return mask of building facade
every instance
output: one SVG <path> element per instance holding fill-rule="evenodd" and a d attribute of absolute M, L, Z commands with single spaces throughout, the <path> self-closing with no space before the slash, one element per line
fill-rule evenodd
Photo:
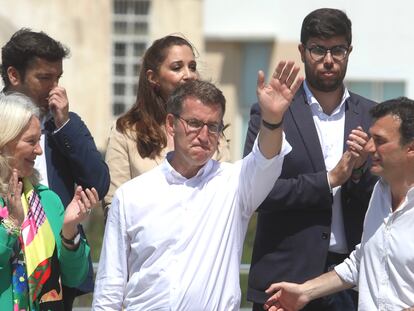
<path fill-rule="evenodd" d="M 148 45 L 154 40 L 168 34 L 181 33 L 193 43 L 201 55 L 204 53 L 204 43 L 202 33 L 202 0 L 86 0 L 82 1 L 60 0 L 39 0 L 35 1 L 19 0 L 10 1 L 0 0 L 0 41 L 1 47 L 8 41 L 12 34 L 23 27 L 45 32 L 71 49 L 71 56 L 63 62 L 64 74 L 59 83 L 66 88 L 70 104 L 70 109 L 78 113 L 88 126 L 100 151 L 105 152 L 108 134 L 115 118 L 134 103 L 141 57 Z"/>
<path fill-rule="evenodd" d="M 255 82 L 258 69 L 264 70 L 268 76 L 280 59 L 289 59 L 301 63 L 297 49 L 302 20 L 311 10 L 321 7 L 334 7 L 345 10 L 353 22 L 353 49 L 350 58 L 346 82 L 350 89 L 378 101 L 400 95 L 414 97 L 414 61 L 410 56 L 414 43 L 409 14 L 414 7 L 412 2 L 397 0 L 392 4 L 370 0 L 359 2 L 340 0 L 287 1 L 269 0 L 225 0 L 96 0 L 78 1 L 62 0 L 12 1 L 0 0 L 0 44 L 4 44 L 14 32 L 23 27 L 44 31 L 71 48 L 71 57 L 64 61 L 64 74 L 60 84 L 67 88 L 71 109 L 81 115 L 93 134 L 100 150 L 105 151 L 107 136 L 115 118 L 131 106 L 135 101 L 140 59 L 147 46 L 155 39 L 168 34 L 181 34 L 191 41 L 198 51 L 198 67 L 202 78 L 215 82 L 223 90 L 228 102 L 225 123 L 230 125 L 225 134 L 230 141 L 232 160 L 240 159 L 242 153 L 250 106 L 255 100 Z M 366 14 L 375 7 L 375 14 Z"/>
<path fill-rule="evenodd" d="M 300 30 L 303 19 L 312 10 L 323 7 L 331 7 L 344 10 L 351 19 L 353 27 L 353 50 L 350 56 L 346 81 L 347 86 L 355 92 L 377 101 L 405 95 L 414 98 L 414 59 L 409 56 L 414 46 L 414 36 L 410 14 L 414 8 L 414 4 L 408 1 L 398 0 L 392 2 L 368 0 L 360 2 L 345 0 L 314 0 L 310 1 L 296 0 L 287 1 L 269 0 L 258 0 L 254 2 L 247 0 L 205 0 L 203 8 L 204 34 L 207 60 L 212 80 L 217 82 L 225 92 L 229 105 L 228 121 L 231 125 L 229 129 L 231 138 L 231 148 L 233 160 L 241 158 L 249 116 L 249 108 L 255 100 L 255 83 L 258 70 L 262 70 L 269 76 L 273 71 L 278 61 L 282 59 L 293 60 L 302 66 L 297 46 L 300 40 Z"/>

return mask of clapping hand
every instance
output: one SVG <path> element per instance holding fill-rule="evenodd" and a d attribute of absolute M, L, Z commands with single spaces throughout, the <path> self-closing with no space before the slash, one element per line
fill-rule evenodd
<path fill-rule="evenodd" d="M 88 217 L 94 207 L 98 206 L 99 198 L 98 194 L 95 188 L 83 190 L 81 186 L 77 186 L 74 196 L 72 200 L 67 207 L 65 212 L 64 221 L 62 232 L 65 237 L 70 237 L 74 236 L 77 232 L 77 225 L 79 224 Z"/>
<path fill-rule="evenodd" d="M 360 125 L 356 129 L 352 130 L 350 134 L 346 143 L 347 143 L 350 153 L 351 151 L 356 158 L 356 160 L 354 166 L 354 168 L 359 168 L 364 165 L 366 161 L 368 156 L 368 152 L 365 148 L 366 144 L 368 143 L 369 137 L 367 133 L 366 133 Z"/>
<path fill-rule="evenodd" d="M 23 184 L 21 180 L 19 182 L 17 169 L 13 169 L 9 181 L 6 204 L 8 212 L 8 218 L 13 221 L 16 226 L 20 227 L 24 219 L 24 212 L 21 201 L 21 197 L 23 189 Z"/>

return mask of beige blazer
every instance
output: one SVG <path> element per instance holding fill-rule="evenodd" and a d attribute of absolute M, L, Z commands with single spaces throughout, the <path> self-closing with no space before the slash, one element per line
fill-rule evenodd
<path fill-rule="evenodd" d="M 155 167 L 161 163 L 165 157 L 167 153 L 173 149 L 171 142 L 169 142 L 168 146 L 162 151 L 160 156 L 154 159 L 143 158 L 139 155 L 133 135 L 130 133 L 123 134 L 117 130 L 114 123 L 109 136 L 105 160 L 108 166 L 111 180 L 109 190 L 104 199 L 104 208 L 107 209 L 111 203 L 113 195 L 117 188 L 127 181 Z M 219 161 L 230 161 L 230 155 L 229 144 L 223 136 L 219 142 L 219 146 L 218 151 L 214 154 L 213 158 Z"/>

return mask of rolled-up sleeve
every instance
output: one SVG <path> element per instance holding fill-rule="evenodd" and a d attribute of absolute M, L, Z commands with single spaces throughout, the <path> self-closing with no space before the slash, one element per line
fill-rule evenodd
<path fill-rule="evenodd" d="M 336 272 L 342 280 L 350 284 L 357 285 L 358 283 L 360 267 L 361 251 L 361 244 L 358 244 L 355 249 L 350 255 L 347 259 L 344 260 L 344 262 L 338 265 L 334 268 Z"/>

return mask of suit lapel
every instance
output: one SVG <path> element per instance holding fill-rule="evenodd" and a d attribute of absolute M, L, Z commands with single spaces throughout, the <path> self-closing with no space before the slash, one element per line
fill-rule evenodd
<path fill-rule="evenodd" d="M 358 126 L 362 126 L 361 115 L 358 103 L 352 93 L 350 93 L 350 97 L 347 100 L 345 104 L 345 120 L 344 139 L 344 143 L 343 150 L 345 151 L 347 148 L 346 142 L 350 133 L 354 129 Z M 368 131 L 368 128 L 363 130 Z"/>
<path fill-rule="evenodd" d="M 302 86 L 295 96 L 294 100 L 289 109 L 290 110 L 292 119 L 302 138 L 302 140 L 312 164 L 313 169 L 316 171 L 326 170 L 321 146 L 318 135 L 316 130 L 311 111 L 310 107 L 306 100 L 306 96 L 304 90 Z"/>

